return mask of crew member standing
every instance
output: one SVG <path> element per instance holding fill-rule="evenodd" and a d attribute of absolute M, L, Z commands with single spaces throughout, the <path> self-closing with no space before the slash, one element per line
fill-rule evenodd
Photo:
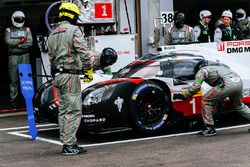
<path fill-rule="evenodd" d="M 246 39 L 250 39 L 250 25 L 249 21 L 246 17 L 246 13 L 245 10 L 244 10 L 240 8 L 241 9 L 237 9 L 235 15 L 236 19 L 237 20 L 233 22 L 233 28 L 236 30 L 237 34 L 237 39 L 240 40 Z"/>
<path fill-rule="evenodd" d="M 175 44 L 183 44 L 191 42 L 194 42 L 195 40 L 193 28 L 185 24 L 185 14 L 183 13 L 175 13 L 174 16 L 174 25 L 169 28 L 166 33 L 165 39 L 165 43 L 166 45 Z"/>
<path fill-rule="evenodd" d="M 78 128 L 80 124 L 82 113 L 82 103 L 81 94 L 80 79 L 79 75 L 82 69 L 84 69 L 84 81 L 89 82 L 93 80 L 92 73 L 92 64 L 91 59 L 95 57 L 95 54 L 89 51 L 86 41 L 84 39 L 84 35 L 80 28 L 76 24 L 78 17 L 80 13 L 80 9 L 74 3 L 66 2 L 61 4 L 59 8 L 59 12 L 60 24 L 50 35 L 48 39 L 48 46 L 51 65 L 51 72 L 53 76 L 53 84 L 56 90 L 58 96 L 59 106 L 58 121 L 60 132 L 60 138 L 63 144 L 62 153 L 64 155 L 73 155 L 87 152 L 84 148 L 80 147 L 76 144 L 76 135 Z"/>
<path fill-rule="evenodd" d="M 210 11 L 206 10 L 202 10 L 200 13 L 200 20 L 198 24 L 194 27 L 195 41 L 202 42 L 211 42 L 210 31 L 208 25 L 211 20 L 211 15 L 212 15 Z"/>
<path fill-rule="evenodd" d="M 80 11 L 80 10 L 76 4 L 69 2 L 63 2 L 59 8 L 59 15 L 60 21 L 59 25 L 50 35 L 48 39 L 48 52 L 50 57 L 51 71 L 53 78 L 53 86 L 56 88 L 59 104 L 58 122 L 60 131 L 60 138 L 63 144 L 62 153 L 64 155 L 74 155 L 88 152 L 84 148 L 77 145 L 76 142 L 77 140 L 76 135 L 82 116 L 82 110 L 81 87 L 79 74 L 82 70 L 84 74 L 83 82 L 91 82 L 93 79 L 92 70 L 94 65 L 99 67 L 103 67 L 111 65 L 117 61 L 117 53 L 111 48 L 104 48 L 101 54 L 92 52 L 88 49 L 86 41 L 84 39 L 84 35 L 80 28 L 76 25 Z"/>
<path fill-rule="evenodd" d="M 8 65 L 10 82 L 10 98 L 12 107 L 16 107 L 16 99 L 18 95 L 18 64 L 26 64 L 30 63 L 29 50 L 32 46 L 33 41 L 31 32 L 30 28 L 26 27 L 24 27 L 25 20 L 25 16 L 23 12 L 21 11 L 15 11 L 12 15 L 11 19 L 13 26 L 6 28 L 5 35 L 5 41 L 8 45 L 9 63 Z"/>
<path fill-rule="evenodd" d="M 236 34 L 233 30 L 231 26 L 233 15 L 232 17 L 232 12 L 230 10 L 227 10 L 223 11 L 222 15 L 222 19 L 223 23 L 217 26 L 217 28 L 215 30 L 214 36 L 214 40 L 215 42 L 226 41 L 237 40 Z"/>

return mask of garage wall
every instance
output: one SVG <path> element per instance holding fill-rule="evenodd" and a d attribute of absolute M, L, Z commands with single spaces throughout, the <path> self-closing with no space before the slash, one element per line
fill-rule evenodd
<path fill-rule="evenodd" d="M 133 0 L 126 0 L 127 4 L 129 18 L 131 27 L 131 31 L 132 33 L 136 33 L 136 23 L 135 6 L 135 1 Z M 129 28 L 128 20 L 125 8 L 125 5 L 124 0 L 120 0 L 120 32 L 123 32 L 124 28 Z"/>
<path fill-rule="evenodd" d="M 142 35 L 141 39 L 142 43 L 142 54 L 144 55 L 156 49 L 151 45 L 148 43 L 152 43 L 153 31 L 153 19 L 160 16 L 161 11 L 172 11 L 173 9 L 173 1 L 171 0 L 141 0 L 141 31 Z"/>

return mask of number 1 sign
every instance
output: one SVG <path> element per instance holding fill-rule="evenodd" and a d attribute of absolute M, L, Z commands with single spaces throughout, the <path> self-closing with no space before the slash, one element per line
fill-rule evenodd
<path fill-rule="evenodd" d="M 98 18 L 96 19 L 101 18 L 101 19 L 104 18 L 113 18 L 113 14 L 112 12 L 113 8 L 112 7 L 112 3 L 95 3 L 95 18 Z"/>

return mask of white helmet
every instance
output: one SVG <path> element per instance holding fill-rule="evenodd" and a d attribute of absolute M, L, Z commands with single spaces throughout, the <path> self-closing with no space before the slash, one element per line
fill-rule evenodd
<path fill-rule="evenodd" d="M 18 28 L 22 28 L 25 22 L 25 16 L 23 12 L 21 11 L 15 11 L 12 15 L 11 20 L 13 25 Z"/>
<path fill-rule="evenodd" d="M 200 19 L 208 17 L 209 17 L 213 14 L 208 10 L 202 10 L 199 15 L 200 17 Z"/>
<path fill-rule="evenodd" d="M 240 8 L 236 10 L 236 15 L 235 13 L 236 18 L 238 21 L 242 20 L 246 18 L 246 14 L 245 10 L 244 10 L 241 8 Z"/>
<path fill-rule="evenodd" d="M 224 12 L 223 10 L 222 17 L 228 17 L 232 19 L 233 18 L 232 13 L 230 10 L 225 10 Z"/>

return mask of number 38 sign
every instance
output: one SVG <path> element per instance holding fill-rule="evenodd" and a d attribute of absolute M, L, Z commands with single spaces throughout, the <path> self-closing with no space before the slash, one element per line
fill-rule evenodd
<path fill-rule="evenodd" d="M 162 24 L 165 24 L 163 25 L 167 24 L 171 24 L 174 20 L 174 12 L 161 12 L 162 22 Z"/>

